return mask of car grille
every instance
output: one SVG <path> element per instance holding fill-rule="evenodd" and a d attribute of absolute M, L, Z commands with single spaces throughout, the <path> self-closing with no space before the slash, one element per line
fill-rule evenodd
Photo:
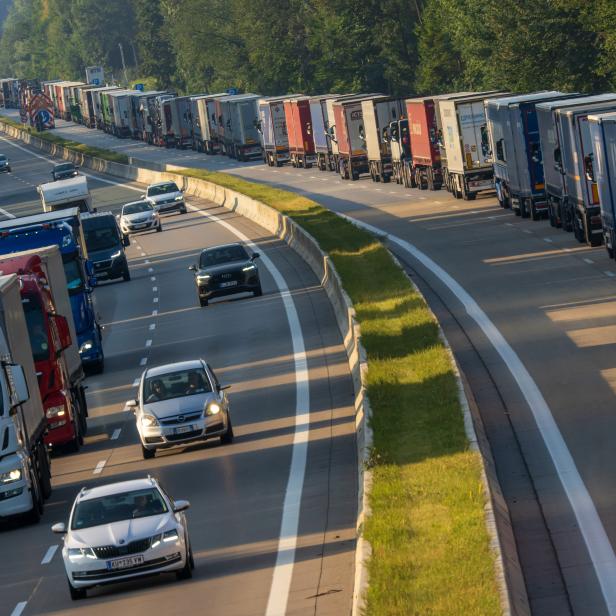
<path fill-rule="evenodd" d="M 94 547 L 93 550 L 97 557 L 101 559 L 111 558 L 143 552 L 150 548 L 152 537 L 134 541 L 122 546 L 118 546 L 110 545 L 98 547 Z"/>
<path fill-rule="evenodd" d="M 214 275 L 211 280 L 214 284 L 218 285 L 231 281 L 244 282 L 244 276 L 242 271 L 238 270 L 232 272 L 228 272 L 221 274 Z"/>
<path fill-rule="evenodd" d="M 194 431 L 186 432 L 181 434 L 177 434 L 167 435 L 166 436 L 167 441 L 180 441 L 201 436 L 203 430 L 192 430 Z"/>
<path fill-rule="evenodd" d="M 112 261 L 110 260 L 105 260 L 103 261 L 99 261 L 94 263 L 94 266 L 95 270 L 107 269 L 111 267 Z"/>
<path fill-rule="evenodd" d="M 72 573 L 73 580 L 92 580 L 114 578 L 136 573 L 145 573 L 159 567 L 167 566 L 181 561 L 181 556 L 178 552 L 166 557 L 162 557 L 145 562 L 144 564 L 133 567 L 112 571 L 105 569 L 99 569 L 88 571 L 76 571 Z"/>
<path fill-rule="evenodd" d="M 161 425 L 166 426 L 181 424 L 195 421 L 201 419 L 202 411 L 192 413 L 174 416 L 160 421 Z"/>

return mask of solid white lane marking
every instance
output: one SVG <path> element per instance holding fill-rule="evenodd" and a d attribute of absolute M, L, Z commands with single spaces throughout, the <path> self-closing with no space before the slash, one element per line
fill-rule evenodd
<path fill-rule="evenodd" d="M 410 255 L 435 275 L 457 298 L 464 307 L 468 315 L 476 322 L 500 356 L 515 380 L 531 411 L 572 508 L 592 561 L 609 613 L 616 616 L 616 586 L 613 582 L 616 577 L 616 555 L 590 495 L 581 477 L 569 450 L 547 403 L 537 385 L 517 354 L 486 314 L 461 285 L 433 260 L 410 243 L 396 236 L 390 235 L 371 225 L 341 214 L 344 218 L 380 237 L 384 237 Z"/>
<path fill-rule="evenodd" d="M 10 616 L 21 616 L 24 610 L 27 605 L 27 601 L 21 601 L 23 602 L 19 602 L 11 613 Z"/>
<path fill-rule="evenodd" d="M 261 252 L 261 261 L 270 273 L 279 290 L 289 325 L 292 343 L 296 388 L 295 426 L 290 468 L 285 494 L 277 553 L 265 616 L 277 616 L 285 614 L 287 606 L 294 565 L 301 503 L 306 466 L 309 434 L 310 430 L 309 423 L 310 403 L 308 366 L 302 330 L 296 307 L 288 286 L 282 274 L 268 256 L 258 249 L 257 245 L 246 236 L 224 220 L 216 216 L 189 205 L 190 209 L 207 218 L 216 222 L 231 232 L 254 251 Z"/>
<path fill-rule="evenodd" d="M 147 339 L 145 345 L 146 347 L 150 347 L 152 345 L 152 341 L 151 339 Z"/>
<path fill-rule="evenodd" d="M 0 213 L 10 219 L 16 218 L 17 217 L 13 214 L 9 212 L 4 209 L 0 208 Z"/>
<path fill-rule="evenodd" d="M 153 298 L 153 303 L 157 303 L 159 302 L 159 298 L 158 297 L 154 297 L 156 298 Z"/>
<path fill-rule="evenodd" d="M 613 272 L 609 271 L 606 271 L 604 272 L 606 276 L 611 277 L 612 277 L 616 276 Z"/>
<path fill-rule="evenodd" d="M 41 562 L 42 565 L 49 564 L 53 558 L 54 555 L 58 548 L 58 545 L 53 545 L 48 548 Z"/>
<path fill-rule="evenodd" d="M 583 261 L 588 264 L 593 264 L 594 262 L 594 261 L 588 258 L 583 258 Z"/>
<path fill-rule="evenodd" d="M 153 310 L 152 312 L 152 316 L 157 316 L 158 314 L 158 310 Z"/>
<path fill-rule="evenodd" d="M 106 460 L 102 460 L 98 462 L 94 470 L 93 469 L 93 474 L 100 474 L 102 471 L 106 463 Z"/>
<path fill-rule="evenodd" d="M 132 385 L 134 387 L 138 387 L 140 382 L 140 378 L 135 378 Z"/>
<path fill-rule="evenodd" d="M 155 330 L 156 326 L 157 325 L 153 323 L 149 325 L 149 329 L 150 331 Z"/>
<path fill-rule="evenodd" d="M 121 432 L 121 428 L 116 428 L 110 438 L 110 440 L 116 440 L 118 439 Z"/>
<path fill-rule="evenodd" d="M 140 361 L 140 366 L 145 366 L 147 364 L 148 358 L 146 357 L 142 357 Z"/>

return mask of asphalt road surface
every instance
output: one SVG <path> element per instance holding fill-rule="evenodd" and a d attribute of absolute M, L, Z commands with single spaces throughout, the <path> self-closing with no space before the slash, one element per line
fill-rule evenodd
<path fill-rule="evenodd" d="M 428 298 L 443 323 L 465 373 L 486 428 L 504 494 L 511 511 L 514 533 L 533 614 L 616 614 L 616 489 L 616 449 L 613 444 L 616 433 L 616 264 L 608 259 L 603 248 L 590 248 L 577 243 L 572 235 L 550 227 L 547 221 L 522 220 L 499 208 L 494 195 L 487 194 L 473 202 L 457 201 L 444 191 L 429 193 L 390 184 L 375 184 L 366 176 L 355 182 L 344 182 L 335 174 L 314 169 L 271 168 L 259 163 L 241 163 L 219 156 L 210 157 L 190 151 L 165 150 L 130 140 L 121 140 L 80 126 L 59 122 L 58 134 L 146 160 L 225 171 L 305 194 L 331 209 L 390 234 L 389 243 Z"/>
<path fill-rule="evenodd" d="M 253 223 L 211 203 L 189 198 L 190 213 L 163 217 L 163 232 L 136 235 L 127 250 L 132 281 L 102 283 L 93 293 L 104 327 L 105 373 L 88 378 L 89 432 L 81 452 L 52 457 L 54 491 L 37 526 L 8 525 L 0 528 L 0 614 L 72 613 L 75 609 L 90 614 L 183 614 L 204 613 L 221 615 L 350 614 L 353 585 L 357 486 L 352 383 L 340 335 L 327 297 L 307 265 L 284 244 Z M 94 589 L 78 604 L 70 601 L 57 536 L 50 532 L 51 523 L 64 520 L 80 487 L 149 475 L 155 475 L 173 497 L 191 501 L 188 519 L 196 566 L 193 580 L 178 582 L 172 574 Z M 236 440 L 224 447 L 217 440 L 158 453 L 154 460 L 143 461 L 132 413 L 127 411 L 125 402 L 135 396 L 136 381 L 145 367 L 204 356 L 223 383 L 232 385 L 229 395 Z M 188 270 L 202 247 L 239 240 L 252 242 L 263 258 L 259 262 L 264 294 L 258 298 L 237 296 L 211 301 L 209 308 L 199 309 L 192 274 Z M 20 216 L 41 211 L 35 186 L 50 179 L 50 161 L 6 138 L 0 149 L 10 157 L 13 173 L 0 176 L 0 214 Z M 87 173 L 97 210 L 118 213 L 120 206 L 142 193 L 143 187 Z"/>

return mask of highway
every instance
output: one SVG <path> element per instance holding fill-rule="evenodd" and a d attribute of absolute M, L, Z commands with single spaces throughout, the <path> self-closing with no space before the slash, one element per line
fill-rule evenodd
<path fill-rule="evenodd" d="M 259 163 L 242 163 L 219 156 L 207 156 L 190 151 L 165 150 L 130 140 L 122 140 L 69 123 L 59 122 L 56 134 L 142 159 L 224 171 L 302 193 L 331 209 L 389 234 L 389 243 L 440 318 L 469 384 L 488 436 L 502 489 L 511 513 L 514 533 L 533 614 L 616 614 L 616 592 L 613 581 L 616 570 L 616 494 L 614 490 L 616 415 L 615 408 L 616 376 L 616 264 L 607 258 L 604 248 L 589 248 L 545 221 L 523 220 L 499 208 L 494 196 L 488 194 L 473 202 L 457 201 L 444 191 L 430 193 L 391 184 L 374 184 L 367 176 L 356 182 L 344 182 L 335 174 L 311 169 L 271 168 Z"/>
<path fill-rule="evenodd" d="M 255 224 L 216 205 L 188 197 L 189 213 L 163 217 L 163 232 L 136 235 L 127 250 L 132 281 L 100 283 L 93 295 L 104 326 L 105 372 L 88 378 L 89 433 L 80 453 L 53 456 L 53 492 L 38 526 L 0 526 L 0 615 L 63 614 L 79 609 L 89 614 L 180 614 L 203 613 L 233 615 L 318 614 L 350 614 L 353 587 L 357 485 L 352 382 L 342 342 L 328 298 L 309 268 L 291 249 Z M 67 520 L 72 501 L 81 487 L 148 475 L 156 476 L 172 497 L 191 501 L 188 520 L 196 564 L 193 580 L 178 582 L 172 574 L 91 590 L 85 600 L 74 604 L 69 596 L 57 535 L 51 534 L 51 523 Z M 143 460 L 132 413 L 126 410 L 126 401 L 135 397 L 137 380 L 145 367 L 197 357 L 206 358 L 228 390 L 236 440 L 225 447 L 214 441 L 157 453 L 155 460 Z M 212 301 L 208 308 L 199 308 L 192 273 L 187 270 L 203 247 L 240 240 L 259 252 L 263 297 L 234 296 Z M 0 150 L 10 156 L 13 173 L 0 176 L 0 215 L 19 216 L 41 211 L 35 186 L 50 179 L 51 163 L 46 157 L 3 137 Z M 87 172 L 96 208 L 117 213 L 122 204 L 140 196 L 144 187 Z"/>

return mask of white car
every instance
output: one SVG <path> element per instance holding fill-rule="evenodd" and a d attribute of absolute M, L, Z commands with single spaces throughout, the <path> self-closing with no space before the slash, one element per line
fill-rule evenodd
<path fill-rule="evenodd" d="M 148 201 L 136 201 L 124 205 L 118 219 L 119 225 L 121 230 L 124 235 L 128 235 L 134 233 L 155 230 L 159 232 L 163 231 L 159 215 Z"/>
<path fill-rule="evenodd" d="M 137 428 L 140 437 L 144 459 L 153 458 L 157 449 L 220 437 L 222 445 L 232 443 L 234 436 L 229 410 L 229 402 L 224 390 L 229 387 L 220 385 L 212 369 L 205 361 L 198 359 L 150 368 L 143 373 L 139 387 L 139 399 L 128 401 L 127 406 L 134 408 Z"/>
<path fill-rule="evenodd" d="M 154 478 L 147 478 L 118 482 L 88 489 L 84 487 L 78 494 L 73 505 L 68 524 L 60 523 L 52 525 L 52 532 L 65 535 L 62 552 L 71 598 L 75 600 L 87 597 L 87 589 L 99 585 L 158 573 L 175 572 L 179 580 L 191 578 L 194 561 L 188 534 L 185 512 L 190 506 L 189 502 L 184 500 L 173 501 L 164 491 Z"/>
<path fill-rule="evenodd" d="M 156 211 L 160 213 L 164 213 L 176 211 L 182 214 L 187 213 L 184 194 L 179 188 L 175 182 L 169 181 L 165 181 L 149 185 L 146 190 L 146 194 L 141 197 L 150 202 Z"/>

